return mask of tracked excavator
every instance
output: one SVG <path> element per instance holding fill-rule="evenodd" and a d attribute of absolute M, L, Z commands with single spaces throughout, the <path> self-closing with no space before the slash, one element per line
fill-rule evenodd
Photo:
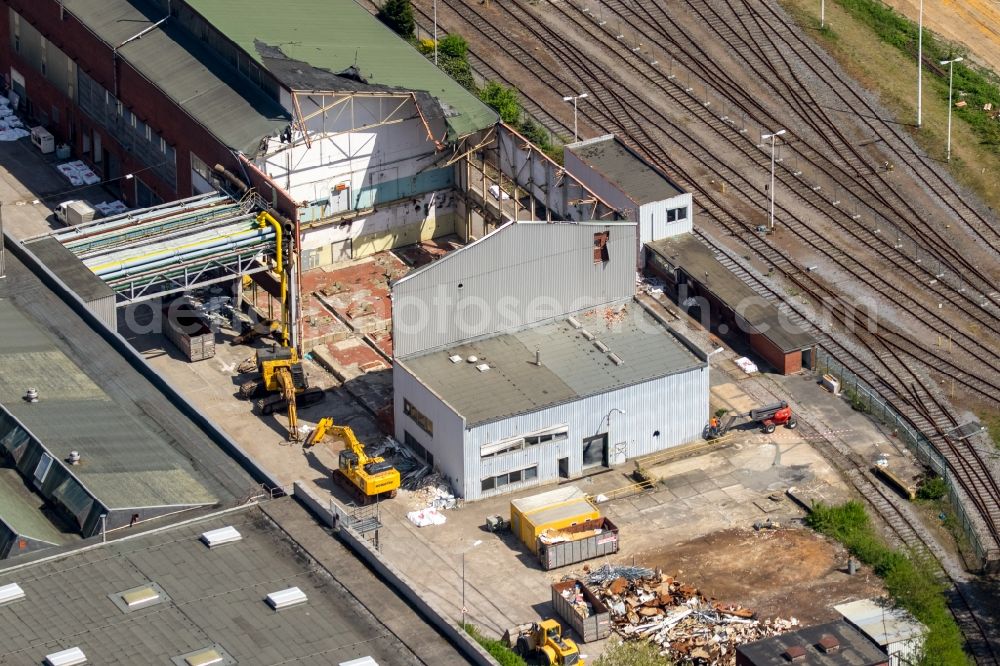
<path fill-rule="evenodd" d="M 239 392 L 242 398 L 252 399 L 267 393 L 275 394 L 259 399 L 256 406 L 261 414 L 269 415 L 278 410 L 287 410 L 289 441 L 300 441 L 297 417 L 297 409 L 321 402 L 324 396 L 323 389 L 316 387 L 310 387 L 302 364 L 296 349 L 289 345 L 289 332 L 292 324 L 291 309 L 289 301 L 289 274 L 291 270 L 285 260 L 286 247 L 282 244 L 283 230 L 280 222 L 265 211 L 257 215 L 257 223 L 262 226 L 270 225 L 274 227 L 276 240 L 276 259 L 275 272 L 280 278 L 281 302 L 281 323 L 270 328 L 279 342 L 256 351 L 255 365 L 259 376 L 241 385 Z"/>
<path fill-rule="evenodd" d="M 345 449 L 339 451 L 337 467 L 333 467 L 328 464 L 334 481 L 349 491 L 359 504 L 366 504 L 379 499 L 395 497 L 397 490 L 400 486 L 400 474 L 392 465 L 381 457 L 373 457 L 366 454 L 364 445 L 359 442 L 350 426 L 336 426 L 331 418 L 322 418 L 303 443 L 303 449 L 308 450 L 325 443 L 327 435 L 342 440 Z"/>

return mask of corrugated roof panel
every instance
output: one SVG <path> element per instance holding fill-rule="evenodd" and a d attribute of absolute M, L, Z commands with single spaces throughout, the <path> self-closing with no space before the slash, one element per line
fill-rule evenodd
<path fill-rule="evenodd" d="M 188 4 L 259 62 L 265 64 L 255 42 L 281 49 L 286 56 L 335 73 L 356 65 L 368 83 L 425 91 L 437 98 L 446 111 L 449 128 L 457 138 L 494 125 L 497 119 L 496 113 L 440 70 L 353 0 L 299 0 L 289 3 L 277 3 L 270 0 L 187 0 Z"/>
<path fill-rule="evenodd" d="M 126 61 L 180 106 L 195 120 L 231 148 L 253 155 L 263 137 L 278 134 L 290 121 L 290 115 L 275 101 L 229 68 L 202 43 L 168 20 L 156 29 L 118 49 L 118 57 Z M 93 30 L 96 35 L 113 48 L 163 18 L 164 12 L 145 0 L 63 0 L 67 11 Z M 285 6 L 276 4 L 275 11 L 283 11 Z"/>

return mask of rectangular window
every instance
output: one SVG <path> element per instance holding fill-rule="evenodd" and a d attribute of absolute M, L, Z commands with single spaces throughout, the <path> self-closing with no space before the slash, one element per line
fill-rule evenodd
<path fill-rule="evenodd" d="M 607 249 L 607 245 L 609 238 L 609 232 L 607 231 L 594 233 L 594 263 L 601 263 L 609 261 L 609 254 Z"/>
<path fill-rule="evenodd" d="M 481 457 L 485 458 L 516 450 L 520 450 L 526 447 L 568 439 L 568 428 L 565 424 L 540 430 L 520 436 L 507 438 L 481 445 Z"/>
<path fill-rule="evenodd" d="M 672 222 L 679 221 L 687 219 L 687 207 L 679 207 L 681 208 L 668 209 L 667 214 L 667 222 Z"/>
<path fill-rule="evenodd" d="M 429 465 L 433 466 L 434 462 L 434 456 L 421 445 L 409 432 L 404 430 L 404 443 L 410 448 L 422 459 Z"/>
<path fill-rule="evenodd" d="M 481 484 L 481 490 L 484 491 L 494 490 L 515 483 L 537 479 L 537 465 L 530 467 L 482 479 Z"/>
<path fill-rule="evenodd" d="M 404 399 L 404 413 L 415 423 L 429 435 L 433 436 L 433 422 L 429 419 L 413 406 L 409 401 Z"/>

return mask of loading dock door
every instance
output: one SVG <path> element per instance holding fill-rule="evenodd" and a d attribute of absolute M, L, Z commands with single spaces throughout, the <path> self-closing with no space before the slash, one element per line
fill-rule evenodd
<path fill-rule="evenodd" d="M 602 466 L 608 467 L 608 437 L 606 432 L 602 434 L 583 439 L 582 446 L 582 465 L 583 469 L 587 469 Z"/>

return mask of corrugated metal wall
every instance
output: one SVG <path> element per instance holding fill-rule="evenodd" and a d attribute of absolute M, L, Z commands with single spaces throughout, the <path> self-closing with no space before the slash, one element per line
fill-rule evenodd
<path fill-rule="evenodd" d="M 627 460 L 690 442 L 700 437 L 708 420 L 709 373 L 708 366 L 532 413 L 474 427 L 465 436 L 464 487 L 455 488 L 469 501 L 558 479 L 558 458 L 568 457 L 570 476 L 578 476 L 582 471 L 582 439 L 607 432 L 611 465 L 621 464 Z M 569 437 L 565 440 L 533 446 L 520 450 L 485 458 L 479 456 L 483 444 L 562 424 L 569 426 Z M 498 491 L 481 492 L 481 479 L 538 465 L 538 479 L 509 485 Z"/>
<path fill-rule="evenodd" d="M 461 488 L 464 481 L 460 449 L 464 433 L 464 419 L 425 386 L 417 380 L 405 365 L 397 361 L 393 366 L 393 383 L 395 439 L 403 443 L 407 432 L 434 456 L 435 467 L 456 490 Z M 404 399 L 408 401 L 433 423 L 433 436 L 429 435 L 402 411 Z"/>
<path fill-rule="evenodd" d="M 87 307 L 110 331 L 117 331 L 117 313 L 116 298 L 114 294 L 106 296 L 92 299 L 86 302 Z"/>
<path fill-rule="evenodd" d="M 478 241 L 402 278 L 392 287 L 394 351 L 398 358 L 441 347 L 458 341 L 517 328 L 558 315 L 632 297 L 635 291 L 635 270 L 637 254 L 636 226 L 630 223 L 516 223 L 502 228 Z M 609 231 L 608 262 L 594 261 L 594 233 Z"/>
<path fill-rule="evenodd" d="M 691 232 L 693 227 L 693 211 L 691 194 L 687 193 L 662 201 L 648 203 L 641 206 L 639 215 L 641 242 L 645 243 Z M 685 219 L 668 222 L 668 209 L 687 208 L 687 213 Z"/>

